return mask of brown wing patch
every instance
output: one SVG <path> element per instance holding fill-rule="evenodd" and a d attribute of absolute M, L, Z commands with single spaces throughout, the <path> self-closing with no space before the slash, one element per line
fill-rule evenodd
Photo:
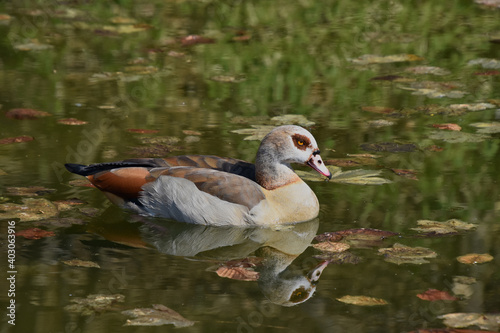
<path fill-rule="evenodd" d="M 100 172 L 94 175 L 87 176 L 91 183 L 99 189 L 106 192 L 109 192 L 122 198 L 128 200 L 136 199 L 140 191 L 142 191 L 142 186 L 149 181 L 154 180 L 149 177 L 148 178 L 149 172 L 147 168 L 139 167 L 130 167 L 126 168 L 121 168 Z"/>
<path fill-rule="evenodd" d="M 157 178 L 161 176 L 168 176 L 184 178 L 193 182 L 199 190 L 208 193 L 225 201 L 242 205 L 250 209 L 266 198 L 261 187 L 256 182 L 241 176 L 226 172 L 210 169 L 187 167 L 172 167 L 170 168 L 160 168 L 151 170 L 151 176 Z"/>
<path fill-rule="evenodd" d="M 295 134 L 293 135 L 292 136 L 292 140 L 296 148 L 297 148 L 300 150 L 305 150 L 309 147 L 311 146 L 311 142 L 309 138 L 306 136 L 299 134 Z"/>

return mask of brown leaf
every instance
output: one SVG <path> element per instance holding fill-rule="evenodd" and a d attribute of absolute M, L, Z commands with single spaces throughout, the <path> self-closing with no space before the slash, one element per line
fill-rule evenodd
<path fill-rule="evenodd" d="M 345 252 L 336 253 L 334 252 L 323 252 L 317 255 L 313 256 L 315 259 L 324 260 L 328 261 L 328 264 L 357 264 L 363 260 L 359 257 L 347 251 Z"/>
<path fill-rule="evenodd" d="M 61 262 L 69 266 L 81 267 L 94 268 L 100 268 L 99 264 L 96 263 L 91 261 L 86 261 L 78 259 L 71 259 L 73 260 L 69 260 L 63 261 Z"/>
<path fill-rule="evenodd" d="M 94 185 L 90 183 L 87 179 L 76 179 L 68 182 L 68 184 L 72 186 L 89 187 L 95 187 Z"/>
<path fill-rule="evenodd" d="M 243 267 L 228 267 L 222 266 L 218 268 L 216 272 L 218 276 L 236 280 L 249 281 L 257 281 L 259 278 L 259 273 L 255 271 L 247 269 Z"/>
<path fill-rule="evenodd" d="M 451 123 L 448 123 L 444 124 L 433 124 L 432 127 L 440 129 L 450 130 L 455 131 L 461 131 L 462 128 L 459 125 Z"/>
<path fill-rule="evenodd" d="M 79 313 L 86 316 L 94 315 L 97 311 L 99 313 L 113 310 L 115 308 L 115 304 L 119 302 L 124 303 L 125 296 L 118 294 L 93 294 L 88 296 L 85 298 L 75 297 L 70 300 L 73 304 L 68 305 L 64 307 L 65 310 L 71 312 Z"/>
<path fill-rule="evenodd" d="M 30 136 L 19 136 L 17 137 L 10 137 L 2 139 L 0 139 L 0 144 L 10 144 L 15 143 L 28 142 L 34 140 L 34 138 Z"/>
<path fill-rule="evenodd" d="M 245 268 L 253 268 L 261 264 L 263 260 L 263 258 L 257 257 L 247 257 L 247 258 L 236 260 L 231 260 L 224 263 L 223 266 L 230 268 L 238 267 Z"/>
<path fill-rule="evenodd" d="M 438 152 L 440 152 L 444 150 L 445 149 L 436 145 L 432 145 L 425 148 L 425 149 L 429 151 Z"/>
<path fill-rule="evenodd" d="M 198 44 L 208 44 L 215 43 L 215 39 L 211 38 L 204 37 L 197 35 L 190 35 L 181 39 L 181 44 L 184 46 L 190 46 Z"/>
<path fill-rule="evenodd" d="M 483 254 L 482 254 L 473 253 L 469 254 L 457 257 L 457 259 L 460 263 L 472 265 L 475 264 L 479 264 L 488 262 L 493 260 L 495 258 L 494 257 L 487 253 Z"/>
<path fill-rule="evenodd" d="M 183 130 L 183 132 L 182 130 L 183 134 L 187 135 L 200 136 L 201 134 L 202 133 L 197 131 L 191 130 Z"/>
<path fill-rule="evenodd" d="M 7 118 L 24 120 L 25 119 L 36 119 L 42 117 L 51 116 L 51 114 L 47 112 L 35 110 L 33 109 L 25 109 L 20 108 L 16 109 L 12 109 L 6 112 L 6 114 L 5 114 Z"/>
<path fill-rule="evenodd" d="M 127 320 L 125 326 L 158 326 L 168 324 L 172 324 L 176 327 L 186 327 L 194 325 L 193 321 L 188 320 L 181 315 L 175 311 L 163 305 L 159 304 L 154 304 L 152 308 L 138 308 L 130 310 L 122 311 L 122 314 L 135 318 L 131 320 Z"/>
<path fill-rule="evenodd" d="M 435 289 L 429 289 L 423 293 L 419 294 L 417 294 L 417 297 L 423 300 L 431 301 L 446 300 L 453 301 L 457 300 L 457 298 L 449 294 L 448 292 Z"/>
<path fill-rule="evenodd" d="M 340 298 L 337 298 L 337 300 L 344 303 L 362 306 L 375 306 L 386 305 L 389 303 L 383 299 L 379 298 L 375 298 L 367 296 L 353 296 L 347 295 Z"/>
<path fill-rule="evenodd" d="M 323 252 L 337 252 L 335 253 L 343 252 L 349 249 L 350 245 L 345 243 L 335 242 L 326 241 L 324 242 L 319 243 L 311 245 L 314 247 L 314 248 Z"/>
<path fill-rule="evenodd" d="M 57 121 L 59 124 L 68 125 L 75 125 L 73 126 L 84 125 L 88 123 L 89 122 L 85 121 L 79 120 L 75 118 L 63 118 L 65 119 L 60 119 Z"/>
<path fill-rule="evenodd" d="M 87 202 L 77 199 L 69 199 L 67 200 L 63 200 L 53 201 L 53 202 L 57 207 L 59 211 L 64 211 L 69 210 L 73 208 L 77 205 L 85 204 Z"/>
<path fill-rule="evenodd" d="M 497 331 L 474 330 L 464 329 L 444 328 L 441 328 L 437 329 L 417 329 L 419 330 L 408 332 L 411 333 L 497 333 Z"/>
<path fill-rule="evenodd" d="M 498 331 L 500 319 L 500 315 L 494 314 L 472 313 L 451 313 L 442 315 L 438 316 L 438 318 L 443 319 L 444 324 L 449 327 L 459 328 L 471 326 L 477 326 L 485 330 L 491 330 Z"/>
<path fill-rule="evenodd" d="M 16 236 L 21 236 L 26 238 L 27 239 L 32 239 L 32 240 L 55 236 L 55 233 L 51 231 L 47 231 L 37 228 L 33 228 L 29 229 L 25 229 L 15 233 Z"/>
<path fill-rule="evenodd" d="M 402 176 L 406 178 L 414 180 L 418 180 L 417 175 L 416 177 L 417 171 L 413 170 L 397 169 L 391 169 L 394 173 L 400 176 Z"/>
<path fill-rule="evenodd" d="M 490 71 L 476 72 L 475 71 L 474 75 L 483 76 L 489 76 L 500 75 L 500 71 L 496 70 L 488 70 Z"/>
<path fill-rule="evenodd" d="M 132 133 L 149 134 L 158 133 L 159 131 L 160 130 L 146 129 L 127 129 L 127 131 Z"/>

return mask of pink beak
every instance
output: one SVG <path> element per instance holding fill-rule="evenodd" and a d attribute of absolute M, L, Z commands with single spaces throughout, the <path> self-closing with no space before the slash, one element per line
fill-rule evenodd
<path fill-rule="evenodd" d="M 307 166 L 308 165 L 319 173 L 328 178 L 331 179 L 332 176 L 331 173 L 326 166 L 322 160 L 320 154 L 319 156 L 319 151 L 317 151 L 312 154 L 310 158 L 307 162 Z"/>

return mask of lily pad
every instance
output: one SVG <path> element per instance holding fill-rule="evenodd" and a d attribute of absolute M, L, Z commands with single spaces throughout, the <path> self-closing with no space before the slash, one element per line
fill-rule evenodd
<path fill-rule="evenodd" d="M 99 264 L 96 263 L 91 261 L 86 261 L 78 259 L 74 259 L 70 260 L 62 261 L 63 264 L 70 266 L 80 267 L 93 268 L 100 268 Z"/>
<path fill-rule="evenodd" d="M 53 217 L 57 216 L 59 212 L 57 208 L 53 203 L 48 200 L 44 199 L 26 198 L 22 200 L 24 204 L 5 203 L 0 205 L 0 219 L 10 219 L 19 218 L 21 222 L 36 221 Z"/>
<path fill-rule="evenodd" d="M 314 255 L 313 257 L 320 260 L 324 260 L 328 261 L 328 264 L 357 264 L 361 262 L 362 260 L 360 257 L 353 254 L 347 251 L 346 251 L 338 253 L 334 252 L 323 252 L 317 255 Z"/>
<path fill-rule="evenodd" d="M 396 109 L 388 107 L 378 106 L 362 106 L 361 109 L 368 112 L 380 114 L 391 114 L 397 111 L 396 110 Z"/>
<path fill-rule="evenodd" d="M 361 306 L 377 306 L 386 305 L 389 303 L 385 300 L 380 298 L 376 298 L 367 296 L 353 296 L 347 295 L 340 298 L 337 298 L 338 301 L 349 304 Z"/>
<path fill-rule="evenodd" d="M 302 126 L 307 127 L 315 125 L 315 123 L 309 120 L 304 116 L 299 114 L 300 115 L 294 114 L 283 114 L 285 115 L 276 116 L 271 118 L 271 122 L 276 126 L 293 124 Z"/>
<path fill-rule="evenodd" d="M 407 263 L 414 264 L 418 264 L 429 263 L 425 258 L 433 258 L 437 257 L 437 253 L 427 248 L 421 247 L 410 247 L 397 243 L 391 248 L 382 248 L 378 250 L 379 254 L 384 255 L 386 261 L 397 264 L 403 264 Z"/>
<path fill-rule="evenodd" d="M 14 45 L 14 49 L 20 51 L 41 51 L 54 49 L 52 45 L 40 43 L 36 41 L 32 42 Z"/>
<path fill-rule="evenodd" d="M 456 328 L 462 328 L 472 326 L 477 326 L 482 329 L 487 330 L 498 331 L 500 322 L 500 315 L 496 314 L 470 313 L 451 313 L 443 315 L 437 317 L 443 320 L 443 322 L 446 326 Z"/>
<path fill-rule="evenodd" d="M 446 123 L 444 124 L 433 124 L 432 127 L 444 130 L 459 131 L 461 131 L 462 128 L 459 125 L 451 123 Z"/>
<path fill-rule="evenodd" d="M 390 180 L 378 177 L 382 172 L 381 170 L 367 170 L 361 169 L 349 170 L 344 172 L 338 167 L 329 165 L 327 167 L 330 171 L 332 175 L 331 182 L 348 184 L 361 185 L 380 185 L 390 183 L 392 182 Z M 311 171 L 296 170 L 296 172 L 303 180 L 310 181 L 325 181 L 325 177 L 318 174 L 317 172 Z"/>
<path fill-rule="evenodd" d="M 218 75 L 210 78 L 210 80 L 218 82 L 227 83 L 238 83 L 242 82 L 246 80 L 245 76 L 239 75 L 240 76 L 226 75 Z"/>
<path fill-rule="evenodd" d="M 130 310 L 122 311 L 122 314 L 135 318 L 131 320 L 127 320 L 125 326 L 157 326 L 169 324 L 172 324 L 176 327 L 186 327 L 194 325 L 193 321 L 188 320 L 181 315 L 175 311 L 163 305 L 159 304 L 154 304 L 152 308 L 139 308 Z"/>
<path fill-rule="evenodd" d="M 56 191 L 55 189 L 47 188 L 40 186 L 29 186 L 27 187 L 7 187 L 6 190 L 6 195 L 32 197 L 44 195 L 55 192 Z"/>
<path fill-rule="evenodd" d="M 469 93 L 457 89 L 462 85 L 456 83 L 448 82 L 421 81 L 420 81 L 418 81 L 404 85 L 397 85 L 400 89 L 412 91 L 412 95 L 423 95 L 430 98 L 461 98 Z"/>
<path fill-rule="evenodd" d="M 500 69 L 500 60 L 496 59 L 488 58 L 477 58 L 479 59 L 474 59 L 469 61 L 467 64 L 469 66 L 474 66 L 479 65 L 483 68 L 490 69 Z"/>
<path fill-rule="evenodd" d="M 449 131 L 434 131 L 429 134 L 429 138 L 435 140 L 441 140 L 452 143 L 480 142 L 491 138 L 490 136 L 483 134 L 467 133 L 463 132 Z"/>
<path fill-rule="evenodd" d="M 68 305 L 64 308 L 66 311 L 80 313 L 81 315 L 88 316 L 107 311 L 115 310 L 115 303 L 124 303 L 125 296 L 120 294 L 112 294 L 108 295 L 100 294 L 93 294 L 84 298 L 76 297 L 70 300 L 73 304 Z"/>
<path fill-rule="evenodd" d="M 473 289 L 472 285 L 478 282 L 477 281 L 476 279 L 472 277 L 462 276 L 455 276 L 454 275 L 453 280 L 452 290 L 455 295 L 459 296 L 464 299 L 470 299 L 474 292 L 474 287 Z"/>
<path fill-rule="evenodd" d="M 321 242 L 327 241 L 331 241 L 336 242 L 344 238 L 348 239 L 359 238 L 367 239 L 380 240 L 393 236 L 398 235 L 398 233 L 384 230 L 368 228 L 358 228 L 356 229 L 352 229 L 344 230 L 333 232 L 328 232 L 315 236 L 314 240 Z"/>
<path fill-rule="evenodd" d="M 79 120 L 75 118 L 65 118 L 63 119 L 59 119 L 57 122 L 60 124 L 67 125 L 78 126 L 88 124 L 88 122 L 86 121 Z"/>
<path fill-rule="evenodd" d="M 491 103 L 471 103 L 469 104 L 452 104 L 447 107 L 451 108 L 453 110 L 463 110 L 475 112 L 476 111 L 482 111 L 484 110 L 496 108 L 497 106 Z"/>
<path fill-rule="evenodd" d="M 491 261 L 495 258 L 494 257 L 487 253 L 482 254 L 473 253 L 469 254 L 457 257 L 457 260 L 461 263 L 471 265 L 486 263 Z"/>
<path fill-rule="evenodd" d="M 352 167 L 366 165 L 377 165 L 378 162 L 377 162 L 375 158 L 371 157 L 355 156 L 351 156 L 353 157 L 324 160 L 326 161 L 323 162 L 327 165 L 333 165 L 339 167 Z"/>
<path fill-rule="evenodd" d="M 380 127 L 391 126 L 395 124 L 395 122 L 390 121 L 383 119 L 379 119 L 377 120 L 373 120 L 367 121 L 367 124 L 371 127 Z"/>

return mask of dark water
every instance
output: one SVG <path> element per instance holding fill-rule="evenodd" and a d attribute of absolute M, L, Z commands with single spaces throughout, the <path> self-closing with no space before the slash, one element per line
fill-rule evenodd
<path fill-rule="evenodd" d="M 500 247 L 498 167 L 500 162 L 498 132 L 479 139 L 474 123 L 498 121 L 500 98 L 500 10 L 467 1 L 438 2 L 432 1 L 326 1 L 303 1 L 296 2 L 88 1 L 51 2 L 21 1 L 1 3 L 0 27 L 0 139 L 25 135 L 34 137 L 34 141 L 0 145 L 1 193 L 3 203 L 22 203 L 23 197 L 10 194 L 8 187 L 42 186 L 56 191 L 37 197 L 53 201 L 77 198 L 87 203 L 59 213 L 48 222 L 24 222 L 2 215 L 2 279 L 0 285 L 0 302 L 3 310 L 15 299 L 16 326 L 3 314 L 1 332 L 152 332 L 174 330 L 174 326 L 145 327 L 123 326 L 128 318 L 120 311 L 164 304 L 195 324 L 181 330 L 192 332 L 398 332 L 445 327 L 440 315 L 457 312 L 500 313 L 499 270 Z M 370 186 L 329 183 L 310 183 L 321 203 L 321 212 L 317 220 L 276 230 L 215 228 L 186 225 L 160 219 L 145 219 L 110 205 L 98 190 L 68 184 L 76 178 L 61 167 L 65 162 L 94 163 L 147 155 L 212 154 L 253 161 L 259 143 L 233 131 L 257 125 L 278 125 L 270 118 L 286 114 L 302 115 L 315 125 L 306 124 L 318 141 L 324 160 L 344 158 L 349 154 L 371 153 L 378 156 L 375 162 L 342 169 L 382 170 L 381 177 L 394 181 L 388 185 Z M 375 228 L 401 233 L 375 245 L 355 247 L 349 251 L 361 260 L 356 264 L 331 264 L 324 268 L 310 244 L 315 234 L 354 228 Z M 422 265 L 387 263 L 376 250 L 398 243 L 429 248 L 439 254 Z M 15 296 L 8 296 L 8 221 L 15 221 L 16 231 L 36 227 L 55 232 L 55 236 L 33 240 L 16 237 Z M 219 277 L 214 272 L 221 263 L 251 256 L 262 258 L 259 281 L 242 281 Z M 419 220 L 445 221 L 453 218 L 478 225 L 475 230 L 441 237 L 423 237 L 413 230 Z M 84 315 L 66 310 L 77 296 L 121 294 L 126 298 L 105 311 Z M 424 301 L 415 296 L 431 288 L 456 293 L 458 276 L 475 278 L 466 295 L 457 293 L 457 301 Z M 416 145 L 412 152 L 375 152 L 362 150 L 362 144 L 383 142 Z M 381 56 L 416 55 L 422 60 L 363 64 L 350 60 L 369 54 Z M 345 304 L 336 299 L 346 295 L 361 295 L 385 299 L 388 305 L 370 307 Z M 450 132 L 433 128 L 432 124 L 455 123 L 474 137 L 441 140 L 435 133 Z M 31 120 L 8 119 L 6 112 L 19 107 L 49 112 L 52 116 Z M 473 266 L 457 262 L 456 257 L 470 253 L 487 253 L 495 258 L 488 263 Z M 406 70 L 414 66 L 437 66 L 445 75 L 415 74 Z M 71 267 L 61 262 L 75 258 L 99 263 L 100 268 Z M 391 169 L 415 170 L 418 180 L 397 176 Z M 453 104 L 473 105 L 490 103 L 484 110 L 470 112 Z M 89 122 L 81 126 L 68 126 L 57 122 L 68 117 Z M 307 279 L 308 272 L 324 269 L 317 285 Z M 192 46 L 193 34 L 212 39 Z M 372 106 L 392 108 L 385 113 L 369 112 Z M 369 121 L 382 120 L 393 122 L 387 126 L 373 126 Z M 132 133 L 129 129 L 159 130 L 152 134 Z M 470 60 L 489 59 L 484 68 Z M 162 142 L 144 143 L 144 138 L 163 138 Z M 290 297 L 299 304 L 291 307 Z"/>

